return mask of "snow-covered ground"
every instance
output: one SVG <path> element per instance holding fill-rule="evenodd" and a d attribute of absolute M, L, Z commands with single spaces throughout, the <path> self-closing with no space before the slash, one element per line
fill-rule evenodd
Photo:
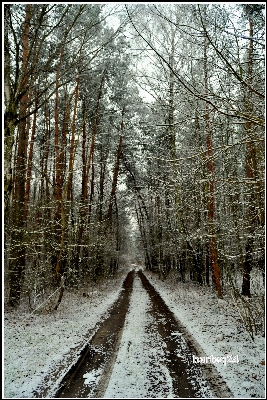
<path fill-rule="evenodd" d="M 161 368 L 162 362 L 161 358 L 164 356 L 163 343 L 158 333 L 151 330 L 151 326 L 153 319 L 149 312 L 151 302 L 146 291 L 142 286 L 139 277 L 136 277 L 133 284 L 133 290 L 122 336 L 121 343 L 116 360 L 108 386 L 104 396 L 106 398 L 147 398 L 149 393 L 153 392 L 153 397 L 165 397 L 166 394 L 171 395 L 172 388 L 168 371 Z M 155 356 L 154 375 L 158 375 L 151 378 L 151 369 L 150 360 Z M 153 379 L 162 381 L 162 384 L 155 387 L 151 387 L 151 380 L 155 380 Z"/>
<path fill-rule="evenodd" d="M 200 286 L 191 282 L 184 283 L 180 282 L 176 282 L 170 277 L 165 281 L 160 280 L 156 275 L 146 272 L 147 277 L 159 293 L 169 308 L 194 337 L 197 341 L 203 350 L 203 356 L 225 357 L 230 356 L 238 356 L 239 363 L 213 363 L 219 372 L 236 398 L 258 398 L 265 397 L 265 339 L 261 335 L 255 337 L 253 342 L 249 335 L 242 326 L 237 308 L 232 300 L 228 298 L 224 300 L 218 300 L 214 291 L 210 288 Z"/>
<path fill-rule="evenodd" d="M 150 312 L 152 308 L 152 303 L 138 276 L 135 277 L 129 308 L 126 318 L 120 346 L 117 357 L 104 398 L 174 398 L 171 376 L 166 366 L 166 362 L 164 348 L 167 345 L 159 334 L 155 325 L 155 321 Z M 200 388 L 199 397 L 213 397 L 203 377 L 198 375 L 197 378 Z"/>
<path fill-rule="evenodd" d="M 51 390 L 47 392 L 46 397 L 50 397 L 53 390 L 75 359 L 75 353 L 84 346 L 94 333 L 97 322 L 105 317 L 107 310 L 118 297 L 127 271 L 106 284 L 99 285 L 89 290 L 89 297 L 83 297 L 82 294 L 65 292 L 58 311 L 48 314 L 34 314 L 30 317 L 21 310 L 5 314 L 4 325 L 4 386 L 3 398 L 32 398 L 44 380 L 48 375 Z M 177 283 L 170 279 L 163 282 L 156 276 L 144 271 L 146 275 L 175 315 L 193 335 L 202 348 L 206 356 L 215 356 L 238 355 L 239 363 L 214 364 L 236 398 L 265 397 L 265 367 L 262 362 L 265 358 L 265 339 L 257 335 L 253 343 L 240 324 L 238 312 L 232 303 L 220 304 L 211 289 L 206 287 L 202 288 L 192 283 Z M 145 312 L 149 307 L 148 295 L 142 290 L 140 281 L 136 278 L 134 284 L 140 306 L 135 307 L 136 297 L 131 299 L 129 311 L 126 317 L 125 327 L 117 357 L 105 396 L 113 398 L 125 396 L 123 385 L 128 388 L 128 397 L 142 398 L 149 388 L 149 383 L 144 372 L 137 388 L 134 375 L 147 368 L 152 350 L 155 354 L 157 367 L 154 378 L 163 381 L 162 386 L 156 384 L 157 396 L 172 397 L 170 378 L 166 369 L 160 367 L 160 361 L 163 356 L 161 339 L 151 327 L 151 316 Z M 139 339 L 137 343 L 136 331 L 139 331 Z M 149 345 L 155 343 L 153 349 Z M 90 381 L 90 376 L 84 379 Z M 141 334 L 149 332 L 147 336 Z M 142 339 L 140 344 L 140 332 Z M 118 376 L 124 378 L 118 380 Z"/>
<path fill-rule="evenodd" d="M 49 381 L 45 386 L 50 385 L 51 389 L 47 394 L 48 399 L 57 384 L 76 360 L 75 355 L 93 335 L 96 324 L 107 315 L 108 308 L 116 301 L 122 288 L 122 284 L 127 272 L 123 271 L 118 277 L 100 285 L 95 285 L 86 290 L 88 297 L 83 296 L 83 290 L 79 293 L 71 293 L 66 290 L 63 296 L 62 301 L 57 311 L 49 314 L 35 313 L 28 318 L 29 314 L 25 314 L 21 308 L 12 313 L 6 313 L 4 317 L 4 329 L 2 337 L 4 336 L 4 373 L 3 398 L 32 398 L 36 389 L 41 386 L 45 376 L 49 376 Z M 54 372 L 58 373 L 54 379 Z"/>

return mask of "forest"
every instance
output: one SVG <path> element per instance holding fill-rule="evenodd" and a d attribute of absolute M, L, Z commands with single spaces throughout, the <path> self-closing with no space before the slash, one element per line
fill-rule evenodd
<path fill-rule="evenodd" d="M 46 297 L 57 291 L 56 310 L 66 289 L 76 289 L 85 281 L 95 282 L 114 276 L 128 258 L 164 279 L 174 271 L 179 282 L 193 281 L 202 286 L 212 286 L 218 297 L 222 299 L 226 285 L 230 286 L 236 298 L 251 298 L 251 271 L 257 271 L 264 279 L 265 261 L 265 9 L 264 3 L 244 4 L 151 4 L 53 4 L 5 3 L 4 8 L 4 249 L 4 299 L 8 307 L 15 308 L 26 298 L 31 311 L 40 296 Z"/>

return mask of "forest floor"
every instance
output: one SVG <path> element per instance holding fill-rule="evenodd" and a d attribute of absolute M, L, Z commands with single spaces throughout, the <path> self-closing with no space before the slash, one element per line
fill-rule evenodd
<path fill-rule="evenodd" d="M 138 265 L 130 272 L 125 270 L 109 281 L 87 288 L 78 293 L 66 290 L 58 310 L 51 313 L 45 313 L 45 308 L 32 315 L 23 311 L 23 304 L 18 310 L 11 312 L 7 310 L 4 315 L 4 398 L 89 398 L 174 398 L 179 397 L 226 398 L 265 398 L 265 339 L 260 334 L 252 340 L 242 325 L 236 307 L 229 297 L 219 302 L 212 289 L 194 284 L 178 282 L 171 276 L 163 282 L 157 276 L 146 271 L 140 271 Z M 213 363 L 195 363 L 199 356 L 225 357 Z M 231 357 L 238 357 L 238 362 L 228 362 Z"/>

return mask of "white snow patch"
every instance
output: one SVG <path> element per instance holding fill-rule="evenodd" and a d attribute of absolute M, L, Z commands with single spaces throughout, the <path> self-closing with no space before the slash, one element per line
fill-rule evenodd
<path fill-rule="evenodd" d="M 100 368 L 96 370 L 93 370 L 90 372 L 83 375 L 84 380 L 85 378 L 84 384 L 87 385 L 96 385 L 98 382 L 102 373 L 102 368 Z"/>

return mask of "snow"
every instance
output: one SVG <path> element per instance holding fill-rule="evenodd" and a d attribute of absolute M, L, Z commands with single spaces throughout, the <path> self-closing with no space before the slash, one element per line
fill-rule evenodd
<path fill-rule="evenodd" d="M 226 382 L 231 391 L 236 398 L 250 398 L 252 397 L 265 398 L 265 366 L 261 364 L 265 357 L 265 339 L 261 336 L 256 336 L 253 342 L 241 324 L 239 314 L 231 300 L 218 300 L 211 288 L 200 286 L 191 282 L 184 283 L 180 282 L 175 282 L 171 277 L 165 281 L 160 280 L 156 275 L 146 272 L 150 281 L 159 293 L 169 308 L 195 338 L 203 350 L 203 355 L 221 357 L 238 355 L 239 363 L 215 363 L 216 368 Z"/>
<path fill-rule="evenodd" d="M 153 392 L 153 397 L 166 397 L 173 398 L 172 389 L 171 378 L 167 369 L 163 364 L 164 353 L 163 348 L 164 344 L 158 333 L 152 328 L 153 319 L 149 312 L 151 302 L 147 293 L 142 285 L 138 276 L 134 281 L 132 295 L 130 301 L 129 313 L 127 314 L 120 347 L 114 367 L 104 398 L 148 398 Z M 157 382 L 161 382 L 160 386 Z"/>
<path fill-rule="evenodd" d="M 102 373 L 102 369 L 100 368 L 96 370 L 94 370 L 92 371 L 83 375 L 84 380 L 85 378 L 84 384 L 87 385 L 96 385 L 98 382 L 100 378 Z"/>
<path fill-rule="evenodd" d="M 88 292 L 89 297 L 85 297 L 80 293 L 73 293 L 66 290 L 63 296 L 62 301 L 57 311 L 50 314 L 34 314 L 29 318 L 20 308 L 12 313 L 5 313 L 4 330 L 4 398 L 34 398 L 34 393 L 42 384 L 47 376 L 46 386 L 51 386 L 46 397 L 52 396 L 62 378 L 77 359 L 76 353 L 83 349 L 85 345 L 96 331 L 96 324 L 107 315 L 107 310 L 117 299 L 121 290 L 122 283 L 125 278 L 125 272 L 117 277 L 104 284 L 93 286 Z"/>
<path fill-rule="evenodd" d="M 65 291 L 63 298 L 58 310 L 50 314 L 36 313 L 29 317 L 21 308 L 13 312 L 6 312 L 4 316 L 4 373 L 3 398 L 28 398 L 37 397 L 41 387 L 48 387 L 44 397 L 48 398 L 53 396 L 61 379 L 75 362 L 79 351 L 86 345 L 97 329 L 98 322 L 106 317 L 108 309 L 119 296 L 122 283 L 128 271 L 123 271 L 120 275 L 104 284 L 93 286 L 88 292 L 90 297 L 83 297 L 82 293 Z M 265 339 L 261 336 L 256 336 L 253 342 L 242 326 L 237 310 L 229 299 L 225 299 L 226 304 L 218 302 L 212 289 L 188 282 L 182 283 L 169 278 L 163 282 L 156 275 L 143 271 L 174 314 L 194 337 L 203 351 L 203 356 L 224 357 L 228 355 L 237 356 L 240 363 L 214 364 L 236 398 L 265 397 L 265 361 Z M 139 279 L 136 275 L 132 296 L 118 352 L 104 398 L 129 397 L 142 398 L 146 395 L 149 399 L 152 391 L 155 397 L 173 398 L 170 374 L 164 364 L 164 344 L 153 323 L 153 317 L 149 312 L 151 304 L 147 292 L 143 289 Z M 101 369 L 84 374 L 85 385 L 95 385 L 101 374 Z M 172 332 L 178 337 L 180 332 Z"/>

